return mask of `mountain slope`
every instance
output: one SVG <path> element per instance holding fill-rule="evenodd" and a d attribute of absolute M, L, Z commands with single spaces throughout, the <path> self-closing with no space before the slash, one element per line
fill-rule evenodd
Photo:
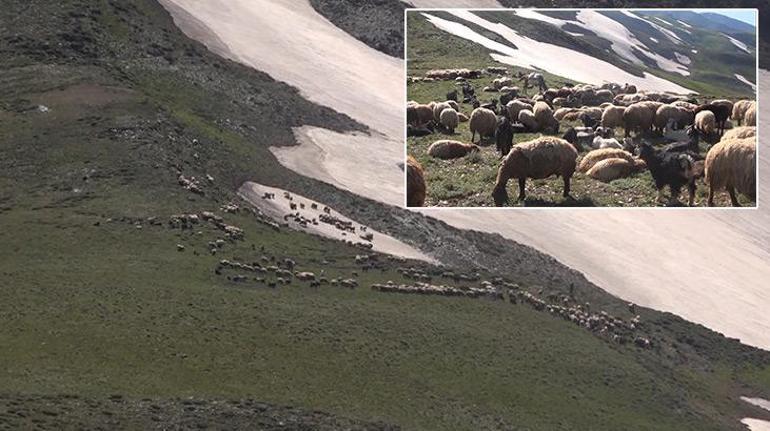
<path fill-rule="evenodd" d="M 370 128 L 301 97 L 299 91 L 265 74 L 219 58 L 182 34 L 161 6 L 154 1 L 68 1 L 7 2 L 0 16 L 10 26 L 0 29 L 4 59 L 0 97 L 0 191 L 2 301 L 0 305 L 0 372 L 5 394 L 0 423 L 13 427 L 25 416 L 52 429 L 103 426 L 113 429 L 149 426 L 136 409 L 157 410 L 149 420 L 165 426 L 212 424 L 228 399 L 248 398 L 299 407 L 300 413 L 320 409 L 334 416 L 296 426 L 366 426 L 375 421 L 411 429 L 587 428 L 606 429 L 741 429 L 737 419 L 750 412 L 758 417 L 768 416 L 737 401 L 737 393 L 768 397 L 770 358 L 764 353 L 672 315 L 637 307 L 644 331 L 656 342 L 651 350 L 618 343 L 528 305 L 495 300 L 381 293 L 367 288 L 371 283 L 411 282 L 398 267 L 414 266 L 449 284 L 464 284 L 439 277 L 446 268 L 464 274 L 478 271 L 483 280 L 504 277 L 536 296 L 575 294 L 575 300 L 628 319 L 633 318 L 624 301 L 607 294 L 549 256 L 496 235 L 455 229 L 439 221 L 374 202 L 288 170 L 277 163 L 267 146 L 297 144 L 290 128 L 308 124 L 341 132 L 366 133 Z M 417 262 L 398 262 L 381 255 L 373 268 L 355 261 L 361 249 L 272 225 L 237 198 L 234 191 L 247 179 L 301 192 L 433 252 L 447 267 L 437 268 Z M 300 269 L 337 278 L 357 276 L 361 289 L 345 289 L 325 284 L 317 289 L 297 280 L 274 289 L 253 279 L 236 283 L 237 270 L 224 269 L 219 261 L 260 262 L 292 258 Z M 173 214 L 209 211 L 243 230 L 243 241 L 226 235 L 216 223 L 200 223 L 186 230 L 173 222 Z M 181 187 L 179 174 L 199 178 L 202 194 Z M 244 410 L 271 413 L 273 408 L 244 401 Z M 103 421 L 83 416 L 92 412 L 111 418 Z M 77 414 L 58 412 L 62 403 Z M 221 426 L 240 426 L 237 418 Z M 293 419 L 278 413 L 278 421 Z"/>

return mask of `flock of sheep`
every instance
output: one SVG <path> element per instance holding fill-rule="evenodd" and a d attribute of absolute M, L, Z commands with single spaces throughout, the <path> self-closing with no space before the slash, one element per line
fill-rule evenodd
<path fill-rule="evenodd" d="M 454 135 L 460 123 L 468 122 L 471 139 L 469 144 L 448 138 L 436 140 L 427 150 L 428 156 L 441 159 L 456 159 L 482 150 L 479 144 L 493 140 L 500 154 L 501 160 L 492 193 L 493 202 L 499 207 L 508 202 L 506 187 L 509 179 L 519 180 L 519 201 L 525 198 L 526 178 L 541 179 L 556 175 L 564 179 L 563 197 L 570 198 L 570 180 L 576 171 L 598 181 L 607 182 L 649 170 L 660 201 L 664 187 L 671 189 L 669 204 L 678 204 L 681 188 L 689 190 L 689 205 L 695 205 L 696 180 L 703 178 L 709 188 L 708 205 L 713 207 L 715 192 L 728 191 L 733 206 L 739 206 L 737 192 L 755 201 L 756 183 L 756 102 L 749 100 L 732 101 L 723 99 L 700 103 L 695 99 L 663 93 L 638 91 L 633 85 L 609 83 L 599 86 L 585 84 L 548 88 L 541 74 L 535 73 L 506 76 L 506 70 L 494 70 L 463 72 L 465 70 L 432 71 L 430 79 L 454 80 L 458 88 L 448 93 L 445 101 L 423 104 L 413 101 L 407 103 L 407 136 L 424 136 L 440 133 Z M 412 156 L 407 159 L 407 206 L 423 206 L 427 188 L 423 169 Z M 500 95 L 484 103 L 478 99 L 475 88 L 468 79 L 483 74 L 496 76 L 481 92 Z M 541 133 L 539 138 L 514 144 L 514 136 L 521 133 Z M 473 108 L 469 117 L 460 111 L 461 104 L 470 104 Z M 538 91 L 534 97 L 527 97 L 526 93 L 531 84 Z M 703 141 L 712 144 L 703 154 L 699 143 Z M 624 136 L 614 135 L 618 126 L 624 129 Z M 566 123 L 566 131 L 560 132 L 562 123 Z M 515 86 L 516 82 L 523 82 L 523 88 Z"/>

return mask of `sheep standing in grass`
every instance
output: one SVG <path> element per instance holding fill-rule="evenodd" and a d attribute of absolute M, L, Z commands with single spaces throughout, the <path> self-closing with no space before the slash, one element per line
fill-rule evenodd
<path fill-rule="evenodd" d="M 623 150 L 612 148 L 606 148 L 591 151 L 582 158 L 577 169 L 578 172 L 587 173 L 594 165 L 603 160 L 611 158 L 621 158 L 634 164 L 635 159 L 631 153 Z"/>
<path fill-rule="evenodd" d="M 546 178 L 554 174 L 563 178 L 564 182 L 563 196 L 568 198 L 570 191 L 570 180 L 576 168 L 577 150 L 568 142 L 559 138 L 546 136 L 515 145 L 503 160 L 498 171 L 496 183 L 492 194 L 496 205 L 501 206 L 508 201 L 506 186 L 509 179 L 514 178 L 518 179 L 519 185 L 519 192 L 518 201 L 525 200 L 525 184 L 527 178 L 540 179 Z"/>
<path fill-rule="evenodd" d="M 713 112 L 704 110 L 697 113 L 695 117 L 695 121 L 694 123 L 696 130 L 697 130 L 705 135 L 709 135 L 713 134 L 716 130 L 716 120 L 715 116 Z"/>
<path fill-rule="evenodd" d="M 433 107 L 433 120 L 436 124 L 440 124 L 440 115 L 443 110 L 448 109 L 452 109 L 452 106 L 447 102 L 439 102 L 441 103 L 436 103 Z"/>
<path fill-rule="evenodd" d="M 682 116 L 682 113 L 678 107 L 671 105 L 662 105 L 656 110 L 653 122 L 654 129 L 658 131 L 663 132 L 667 125 L 672 120 L 678 124 Z"/>
<path fill-rule="evenodd" d="M 694 112 L 696 115 L 696 126 L 697 124 L 697 115 L 703 112 L 712 112 L 715 119 L 716 128 L 721 136 L 724 132 L 726 122 L 729 118 L 732 112 L 732 107 L 725 104 L 713 103 L 702 105 L 695 109 Z"/>
<path fill-rule="evenodd" d="M 745 125 L 748 126 L 756 126 L 757 120 L 756 106 L 756 102 L 751 102 L 751 104 L 747 109 L 745 115 Z"/>
<path fill-rule="evenodd" d="M 451 134 L 454 134 L 454 131 L 457 126 L 459 122 L 458 112 L 451 108 L 449 109 L 445 109 L 441 112 L 440 117 L 440 123 L 445 130 Z"/>
<path fill-rule="evenodd" d="M 459 141 L 447 140 L 440 140 L 433 143 L 428 149 L 428 154 L 429 156 L 441 159 L 453 159 L 463 157 L 472 152 L 478 151 L 481 149 L 477 145 L 471 144 L 465 144 Z"/>
<path fill-rule="evenodd" d="M 639 135 L 651 130 L 656 112 L 642 102 L 632 104 L 626 109 L 623 115 L 623 119 L 625 131 L 625 137 L 629 137 L 632 131 Z"/>
<path fill-rule="evenodd" d="M 745 118 L 746 113 L 748 109 L 753 105 L 753 101 L 749 100 L 740 100 L 734 104 L 732 109 L 731 118 L 737 125 L 741 125 Z"/>
<path fill-rule="evenodd" d="M 533 113 L 537 122 L 538 130 L 544 133 L 558 133 L 559 122 L 553 117 L 553 111 L 547 103 L 543 102 L 536 102 Z"/>
<path fill-rule="evenodd" d="M 512 100 L 506 104 L 506 110 L 507 108 L 509 118 L 514 120 L 518 119 L 519 112 L 523 110 L 533 110 L 532 105 L 531 105 L 519 100 Z"/>
<path fill-rule="evenodd" d="M 411 107 L 414 113 L 412 118 L 413 122 L 410 123 L 416 127 L 421 127 L 429 123 L 433 120 L 433 110 L 431 105 L 425 104 L 417 104 L 407 108 L 408 112 L 407 113 L 409 119 L 409 110 Z"/>
<path fill-rule="evenodd" d="M 721 140 L 710 149 L 705 159 L 705 182 L 709 186 L 708 205 L 713 207 L 715 193 L 722 190 L 728 191 L 733 206 L 740 206 L 736 194 L 736 190 L 755 201 L 756 193 L 756 141 L 754 137 L 746 139 L 739 139 Z"/>
<path fill-rule="evenodd" d="M 419 163 L 410 155 L 407 160 L 407 206 L 412 207 L 419 207 L 423 206 L 426 194 L 426 186 L 423 169 Z"/>
<path fill-rule="evenodd" d="M 623 116 L 625 112 L 626 108 L 622 106 L 611 105 L 604 109 L 601 118 L 601 123 L 602 127 L 614 128 L 618 127 L 623 126 Z"/>
<path fill-rule="evenodd" d="M 497 120 L 496 114 L 491 110 L 479 107 L 473 110 L 469 122 L 469 128 L 472 135 L 471 142 L 472 144 L 475 140 L 475 134 L 478 133 L 480 142 L 483 137 L 488 137 L 493 136 L 496 128 Z"/>
<path fill-rule="evenodd" d="M 745 126 L 741 127 L 734 128 L 728 131 L 722 136 L 721 140 L 741 139 L 752 138 L 756 136 L 756 127 L 750 126 Z"/>

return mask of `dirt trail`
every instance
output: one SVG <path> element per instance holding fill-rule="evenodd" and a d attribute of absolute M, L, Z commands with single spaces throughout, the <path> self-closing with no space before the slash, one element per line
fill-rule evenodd
<path fill-rule="evenodd" d="M 532 210 L 422 210 L 427 214 L 461 228 L 493 232 L 534 247 L 580 271 L 605 290 L 639 304 L 674 313 L 751 344 L 770 350 L 770 290 L 767 286 L 770 275 L 770 210 L 768 190 L 760 186 L 760 209 L 756 210 Z M 367 47 L 319 16 L 306 2 L 228 0 L 170 0 L 207 25 L 245 63 L 299 88 L 308 98 L 347 114 L 385 135 L 373 135 L 368 143 L 359 145 L 370 156 L 350 162 L 347 144 L 340 145 L 339 136 L 323 132 L 307 138 L 313 145 L 304 144 L 278 156 L 282 163 L 307 176 L 322 179 L 361 195 L 399 206 L 403 200 L 392 193 L 378 193 L 379 188 L 401 187 L 402 175 L 396 164 L 402 160 L 403 88 L 403 63 Z M 760 114 L 763 130 L 770 130 L 770 111 L 764 108 Z M 760 73 L 760 88 L 770 88 L 770 71 Z M 760 171 L 766 179 L 770 166 L 766 157 L 760 157 Z M 770 141 L 761 135 L 760 152 L 770 151 Z M 770 98 L 763 95 L 760 106 L 770 106 Z M 380 173 L 383 164 L 396 167 Z M 292 30 L 287 32 L 285 22 L 292 22 Z"/>

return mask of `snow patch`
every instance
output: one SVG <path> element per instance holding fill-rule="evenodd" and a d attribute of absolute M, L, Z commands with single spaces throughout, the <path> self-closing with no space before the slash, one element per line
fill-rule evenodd
<path fill-rule="evenodd" d="M 693 49 L 690 51 L 694 54 L 697 54 L 698 52 L 698 50 L 697 49 Z"/>
<path fill-rule="evenodd" d="M 675 56 L 678 62 L 684 65 L 690 65 L 691 63 L 691 59 L 685 55 L 678 53 L 680 52 L 675 52 Z"/>
<path fill-rule="evenodd" d="M 659 25 L 638 15 L 627 10 L 621 10 L 619 11 L 629 17 L 643 21 L 647 23 L 668 37 L 673 43 L 678 44 L 682 44 L 683 42 L 674 32 Z M 671 24 L 657 17 L 655 18 L 671 26 Z"/>
<path fill-rule="evenodd" d="M 649 39 L 655 43 L 659 43 L 659 40 L 655 38 L 651 37 Z"/>
<path fill-rule="evenodd" d="M 743 76 L 737 73 L 733 75 L 741 82 L 748 85 L 754 90 L 756 90 L 756 84 L 755 84 L 751 82 Z"/>
<path fill-rule="evenodd" d="M 685 93 L 692 93 L 692 91 L 666 80 L 645 72 L 643 77 L 635 76 L 609 63 L 591 56 L 563 47 L 534 40 L 521 35 L 503 24 L 495 24 L 481 18 L 466 10 L 454 10 L 449 12 L 455 16 L 498 34 L 514 44 L 518 49 L 494 41 L 474 31 L 462 23 L 443 19 L 427 13 L 422 14 L 437 28 L 479 44 L 493 51 L 492 58 L 503 63 L 542 70 L 579 81 L 599 85 L 608 82 L 628 83 L 636 85 L 639 89 Z"/>
<path fill-rule="evenodd" d="M 770 422 L 762 420 L 750 418 L 745 418 L 740 421 L 748 426 L 751 431 L 770 431 Z M 760 398 L 756 398 L 740 397 L 740 399 L 748 403 L 759 407 L 766 410 L 770 411 L 770 401 Z"/>
<path fill-rule="evenodd" d="M 741 50 L 745 52 L 750 54 L 751 53 L 747 45 L 744 43 L 724 33 L 720 33 L 724 36 L 732 43 Z"/>
<path fill-rule="evenodd" d="M 692 28 L 692 26 L 680 20 L 677 20 L 677 22 L 684 26 L 688 28 Z"/>

